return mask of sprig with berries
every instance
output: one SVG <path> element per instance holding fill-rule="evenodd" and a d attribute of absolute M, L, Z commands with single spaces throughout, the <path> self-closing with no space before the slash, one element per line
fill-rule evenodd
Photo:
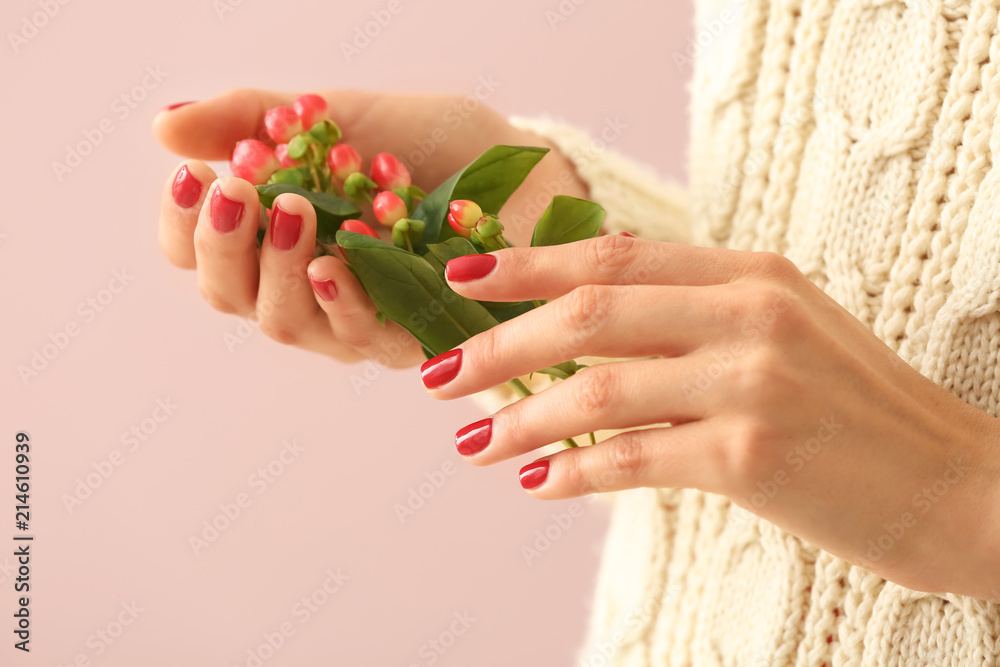
<path fill-rule="evenodd" d="M 498 212 L 549 149 L 529 146 L 494 146 L 429 193 L 412 184 L 410 170 L 395 156 L 381 152 L 372 158 L 367 176 L 360 153 L 342 140 L 341 128 L 330 118 L 326 100 L 316 95 L 302 95 L 291 107 L 279 106 L 266 111 L 265 126 L 274 147 L 254 138 L 238 142 L 231 157 L 231 173 L 256 185 L 263 206 L 269 210 L 278 195 L 289 192 L 303 196 L 313 205 L 317 216 L 317 255 L 341 254 L 378 308 L 380 320 L 390 319 L 408 330 L 422 345 L 428 359 L 448 351 L 474 336 L 543 304 L 538 301 L 511 303 L 476 301 L 461 296 L 450 289 L 444 276 L 447 263 L 458 257 L 508 248 Z M 557 194 L 536 224 L 531 246 L 557 245 L 593 237 L 599 233 L 606 212 L 597 203 Z M 564 380 L 581 367 L 574 359 L 538 372 Z M 524 383 L 516 379 L 507 384 L 522 398 L 532 393 Z M 363 217 L 388 229 L 388 240 L 384 240 Z M 269 216 L 263 216 L 258 239 L 263 240 Z M 572 440 L 565 440 L 566 446 L 577 446 Z"/>

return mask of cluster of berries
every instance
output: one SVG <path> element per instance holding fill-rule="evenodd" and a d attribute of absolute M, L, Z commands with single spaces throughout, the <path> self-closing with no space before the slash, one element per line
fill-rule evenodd
<path fill-rule="evenodd" d="M 307 94 L 297 98 L 292 106 L 278 106 L 266 111 L 264 122 L 267 134 L 275 144 L 274 148 L 257 139 L 242 140 L 235 146 L 230 163 L 232 174 L 256 185 L 277 183 L 300 187 L 311 191 L 339 195 L 361 210 L 370 205 L 375 220 L 391 229 L 394 245 L 412 250 L 415 241 L 422 236 L 425 226 L 424 221 L 409 217 L 427 194 L 412 184 L 410 172 L 399 159 L 389 153 L 379 153 L 372 160 L 368 176 L 362 172 L 362 159 L 358 151 L 346 143 L 340 143 L 342 136 L 339 126 L 329 118 L 327 102 L 319 95 Z M 457 234 L 478 241 L 499 238 L 502 228 L 495 216 L 485 216 L 479 206 L 468 200 L 451 201 L 448 221 Z M 378 238 L 378 234 L 365 222 L 353 218 L 342 223 L 340 228 Z"/>

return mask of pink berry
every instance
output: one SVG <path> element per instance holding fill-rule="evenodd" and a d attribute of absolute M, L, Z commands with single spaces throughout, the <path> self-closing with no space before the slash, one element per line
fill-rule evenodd
<path fill-rule="evenodd" d="M 402 199 L 394 193 L 385 191 L 378 194 L 375 198 L 373 204 L 373 209 L 376 219 L 384 226 L 391 227 L 400 219 L 407 217 L 408 213 L 406 206 Z"/>
<path fill-rule="evenodd" d="M 230 162 L 233 175 L 246 180 L 255 185 L 265 184 L 272 174 L 279 169 L 281 165 L 273 150 L 262 142 L 254 139 L 240 141 L 235 147 Z"/>
<path fill-rule="evenodd" d="M 482 210 L 476 203 L 469 200 L 455 200 L 450 203 L 448 218 L 449 225 L 458 233 L 464 237 L 469 238 L 471 234 L 471 230 L 476 227 L 479 221 L 483 216 Z"/>
<path fill-rule="evenodd" d="M 301 166 L 302 162 L 298 160 L 288 157 L 288 145 L 284 143 L 276 145 L 274 152 L 279 162 L 282 169 Z"/>
<path fill-rule="evenodd" d="M 359 220 L 355 220 L 347 220 L 342 223 L 340 229 L 347 231 L 364 234 L 374 238 L 379 238 L 378 234 L 367 224 Z"/>
<path fill-rule="evenodd" d="M 268 110 L 265 116 L 265 126 L 270 137 L 277 143 L 287 143 L 296 135 L 303 131 L 303 123 L 294 109 L 284 106 L 279 106 Z"/>
<path fill-rule="evenodd" d="M 303 127 L 307 131 L 312 128 L 314 124 L 326 118 L 328 107 L 327 103 L 324 98 L 314 94 L 305 94 L 296 99 L 294 103 L 294 110 L 298 115 L 301 120 Z"/>
<path fill-rule="evenodd" d="M 331 171 L 336 178 L 341 181 L 345 181 L 350 174 L 361 172 L 362 161 L 358 152 L 352 147 L 346 144 L 339 144 L 332 147 L 327 155 L 327 163 Z"/>
<path fill-rule="evenodd" d="M 373 159 L 371 167 L 371 179 L 383 190 L 391 190 L 402 187 L 407 187 L 411 185 L 411 176 L 407 169 L 395 156 L 385 153 L 380 153 Z"/>

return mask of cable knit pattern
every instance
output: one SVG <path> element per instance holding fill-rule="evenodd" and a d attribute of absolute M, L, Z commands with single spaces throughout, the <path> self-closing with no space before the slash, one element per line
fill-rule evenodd
<path fill-rule="evenodd" d="M 910 364 L 942 387 L 997 418 L 1000 414 L 1000 238 L 996 221 L 1000 207 L 1000 71 L 1000 0 L 697 0 L 698 51 L 692 88 L 689 189 L 657 185 L 650 175 L 607 150 L 595 152 L 588 134 L 548 119 L 514 121 L 550 139 L 574 161 L 595 199 L 609 209 L 608 231 L 628 230 L 650 239 L 690 240 L 700 245 L 781 252 Z M 693 490 L 641 489 L 608 495 L 614 506 L 587 640 L 578 657 L 578 666 L 744 666 L 749 667 L 1000 666 L 1000 606 L 964 596 L 914 592 L 817 549 L 720 497 Z"/>

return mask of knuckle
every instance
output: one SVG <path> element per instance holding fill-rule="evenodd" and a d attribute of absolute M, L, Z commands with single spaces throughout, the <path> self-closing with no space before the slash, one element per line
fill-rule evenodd
<path fill-rule="evenodd" d="M 199 291 L 204 300 L 215 310 L 227 314 L 235 314 L 239 311 L 234 304 L 228 299 L 219 294 L 219 293 L 202 282 L 199 282 Z"/>
<path fill-rule="evenodd" d="M 567 340 L 573 348 L 580 347 L 597 333 L 610 316 L 613 305 L 613 295 L 609 287 L 598 285 L 584 285 L 573 290 L 564 297 L 563 312 L 563 318 L 570 331 Z"/>
<path fill-rule="evenodd" d="M 279 343 L 286 345 L 295 345 L 299 343 L 301 339 L 299 332 L 294 328 L 279 322 L 273 317 L 262 316 L 259 310 L 257 314 L 260 329 L 265 335 Z"/>
<path fill-rule="evenodd" d="M 615 276 L 625 271 L 632 263 L 636 243 L 634 239 L 614 234 L 600 236 L 591 240 L 587 247 L 588 259 L 591 266 L 606 276 Z"/>
<path fill-rule="evenodd" d="M 481 367 L 486 368 L 495 367 L 503 364 L 503 358 L 504 344 L 502 339 L 502 335 L 496 331 L 503 328 L 502 325 L 488 330 L 470 339 L 474 348 L 474 354 L 477 364 Z"/>
<path fill-rule="evenodd" d="M 642 442 L 636 432 L 626 432 L 607 441 L 602 446 L 605 451 L 605 469 L 608 474 L 600 476 L 597 481 L 597 490 L 609 490 L 620 488 L 623 483 L 637 476 L 642 470 L 645 464 L 645 459 Z"/>
<path fill-rule="evenodd" d="M 614 412 L 616 399 L 616 378 L 612 370 L 601 365 L 597 365 L 583 370 L 576 375 L 576 386 L 575 394 L 576 408 L 585 413 L 601 416 Z"/>
<path fill-rule="evenodd" d="M 804 323 L 804 313 L 798 298 L 787 286 L 772 280 L 746 282 L 733 294 L 730 315 L 740 321 L 741 332 L 751 339 L 759 339 L 781 343 L 789 342 L 793 337 L 801 335 Z"/>
<path fill-rule="evenodd" d="M 360 351 L 369 350 L 376 347 L 377 337 L 371 330 L 351 329 L 346 331 L 339 336 L 341 342 Z"/>
<path fill-rule="evenodd" d="M 767 251 L 756 251 L 748 253 L 744 273 L 769 278 L 788 278 L 799 275 L 799 271 L 793 262 L 786 257 L 778 253 Z"/>
<path fill-rule="evenodd" d="M 719 472 L 720 476 L 730 488 L 738 488 L 754 480 L 761 479 L 774 470 L 773 453 L 777 435 L 773 426 L 764 420 L 754 416 L 748 416 L 733 420 L 728 445 L 723 450 L 722 468 Z"/>

